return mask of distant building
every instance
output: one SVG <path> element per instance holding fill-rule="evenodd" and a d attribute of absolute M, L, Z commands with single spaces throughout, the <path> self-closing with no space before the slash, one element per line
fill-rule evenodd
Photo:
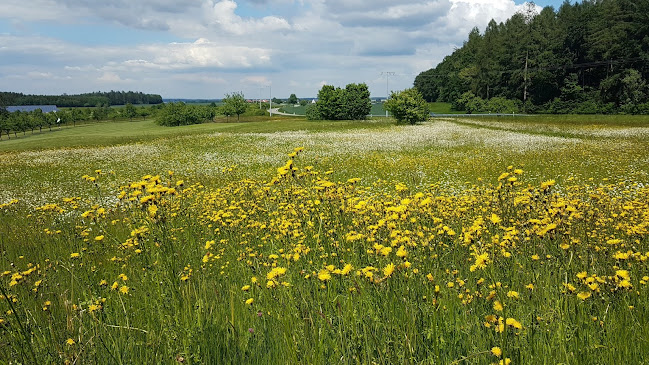
<path fill-rule="evenodd" d="M 56 105 L 32 105 L 28 106 L 7 106 L 6 108 L 8 112 L 13 112 L 17 111 L 26 112 L 31 112 L 37 109 L 41 109 L 43 113 L 57 112 L 59 111 Z"/>

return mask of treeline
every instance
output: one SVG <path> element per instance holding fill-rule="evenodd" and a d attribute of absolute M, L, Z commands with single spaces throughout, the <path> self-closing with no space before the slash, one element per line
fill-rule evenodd
<path fill-rule="evenodd" d="M 238 121 L 240 116 L 262 116 L 267 115 L 268 103 L 247 103 L 241 94 L 230 102 L 225 98 L 223 106 L 212 103 L 207 105 L 187 104 L 183 102 L 169 103 L 144 106 L 135 106 L 129 103 L 124 107 L 110 107 L 104 106 L 61 109 L 57 112 L 45 113 L 40 109 L 29 112 L 18 111 L 10 112 L 0 106 L 0 140 L 5 138 L 9 139 L 30 133 L 41 132 L 45 129 L 50 131 L 54 127 L 69 125 L 76 126 L 77 123 L 90 122 L 97 122 L 109 120 L 145 120 L 153 117 L 158 125 L 173 126 L 196 124 L 214 121 L 216 117 L 226 117 L 228 121 L 230 117 L 236 115 Z"/>
<path fill-rule="evenodd" d="M 119 105 L 134 104 L 162 104 L 162 96 L 155 94 L 146 94 L 141 92 L 125 91 L 111 91 L 109 92 L 96 92 L 73 95 L 26 95 L 21 93 L 7 92 L 0 92 L 0 106 L 21 105 L 55 105 L 59 107 L 89 107 Z"/>
<path fill-rule="evenodd" d="M 228 95 L 223 100 L 223 105 L 218 105 L 213 102 L 207 105 L 202 105 L 190 104 L 182 102 L 174 102 L 166 103 L 156 112 L 156 124 L 163 126 L 178 126 L 196 124 L 213 121 L 216 116 L 225 116 L 228 121 L 230 117 L 236 115 L 239 122 L 241 116 L 262 116 L 267 115 L 268 103 L 263 103 L 259 104 L 246 102 L 242 94 L 238 93 L 233 93 Z"/>
<path fill-rule="evenodd" d="M 490 104 L 509 110 L 513 108 L 532 113 L 649 113 L 649 89 L 646 81 L 649 76 L 649 0 L 584 0 L 573 4 L 566 0 L 558 10 L 548 6 L 537 14 L 532 5 L 503 23 L 490 22 L 482 35 L 476 27 L 470 33 L 466 42 L 434 68 L 419 74 L 413 83 L 427 101 L 451 102 L 456 109 L 477 112 L 489 112 Z M 499 98 L 491 104 L 492 98 Z"/>

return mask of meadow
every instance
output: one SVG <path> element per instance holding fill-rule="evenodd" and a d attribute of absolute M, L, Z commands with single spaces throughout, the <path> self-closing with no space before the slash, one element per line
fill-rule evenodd
<path fill-rule="evenodd" d="M 649 236 L 649 120 L 644 117 L 614 116 L 434 119 L 421 125 L 403 126 L 384 118 L 355 122 L 316 122 L 293 117 L 254 118 L 244 123 L 213 123 L 165 129 L 149 121 L 95 123 L 0 142 L 0 363 L 76 363 L 407 364 L 533 364 L 544 363 L 601 364 L 649 362 Z"/>

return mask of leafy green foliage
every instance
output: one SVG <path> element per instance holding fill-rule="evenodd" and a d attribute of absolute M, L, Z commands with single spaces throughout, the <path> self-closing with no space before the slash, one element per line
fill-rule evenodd
<path fill-rule="evenodd" d="M 466 104 L 468 92 L 485 101 L 495 97 L 521 101 L 521 110 L 529 112 L 609 112 L 641 113 L 643 109 L 640 105 L 649 102 L 649 91 L 646 86 L 649 72 L 646 62 L 649 57 L 647 42 L 649 36 L 649 1 L 633 2 L 626 0 L 603 0 L 605 1 L 564 2 L 556 12 L 552 7 L 547 7 L 537 14 L 533 7 L 527 7 L 504 22 L 498 23 L 492 20 L 482 34 L 476 27 L 470 33 L 466 42 L 434 68 L 420 73 L 413 83 L 426 100 Z M 467 104 L 476 111 L 488 106 Z"/>
<path fill-rule="evenodd" d="M 136 109 L 131 103 L 127 103 L 124 109 L 124 116 L 130 119 L 131 120 L 137 115 L 137 111 Z"/>
<path fill-rule="evenodd" d="M 290 104 L 294 105 L 298 103 L 299 101 L 295 94 L 291 94 L 287 100 L 287 103 Z"/>
<path fill-rule="evenodd" d="M 234 92 L 236 93 L 226 94 L 226 96 L 223 100 L 224 104 L 223 109 L 223 113 L 227 116 L 237 115 L 237 120 L 239 120 L 241 114 L 245 113 L 248 108 L 248 104 L 245 99 L 242 93 L 238 92 Z"/>
<path fill-rule="evenodd" d="M 357 84 L 353 83 L 347 85 L 345 89 L 337 88 L 331 85 L 324 85 L 318 93 L 318 100 L 315 105 L 307 106 L 307 118 L 314 120 L 362 120 L 370 113 L 371 107 L 371 103 L 369 89 L 365 83 Z"/>
<path fill-rule="evenodd" d="M 86 107 L 99 106 L 124 105 L 128 103 L 137 104 L 162 104 L 162 96 L 155 94 L 145 94 L 141 92 L 125 91 L 111 91 L 109 92 L 97 92 L 74 95 L 26 95 L 21 93 L 7 92 L 0 92 L 0 99 L 6 106 L 11 105 L 56 105 L 59 107 Z"/>
<path fill-rule="evenodd" d="M 478 113 L 494 113 L 498 114 L 503 113 L 507 113 L 507 114 L 520 112 L 522 104 L 519 100 L 513 100 L 502 97 L 496 97 L 486 100 L 474 95 L 472 92 L 466 92 L 452 104 L 456 110 L 464 110 L 467 114 Z"/>
<path fill-rule="evenodd" d="M 181 101 L 176 103 L 170 103 L 166 104 L 165 108 L 161 110 L 158 116 L 157 123 L 163 126 L 175 126 L 195 124 L 201 123 L 202 120 L 194 107 L 189 106 Z"/>
<path fill-rule="evenodd" d="M 385 103 L 385 109 L 389 111 L 399 123 L 415 124 L 425 121 L 429 116 L 429 110 L 428 105 L 418 90 L 414 88 L 410 88 L 399 92 L 392 92 L 389 99 Z"/>

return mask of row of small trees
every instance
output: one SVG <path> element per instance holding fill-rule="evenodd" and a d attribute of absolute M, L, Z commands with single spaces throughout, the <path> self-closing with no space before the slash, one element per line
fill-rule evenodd
<path fill-rule="evenodd" d="M 123 108 L 112 108 L 103 106 L 97 107 L 64 109 L 49 113 L 44 113 L 40 108 L 30 112 L 20 111 L 9 112 L 4 108 L 0 106 L 0 139 L 5 135 L 10 139 L 12 134 L 16 137 L 20 133 L 24 134 L 28 131 L 34 132 L 36 130 L 40 131 L 44 128 L 51 130 L 52 127 L 57 126 L 71 124 L 75 125 L 79 122 L 97 121 L 110 119 L 127 118 L 131 120 L 135 118 L 141 118 L 145 119 L 149 116 L 156 114 L 162 107 L 162 105 L 157 105 L 145 107 L 137 107 L 129 104 Z"/>
<path fill-rule="evenodd" d="M 5 133 L 9 139 L 12 132 L 16 137 L 19 132 L 25 134 L 29 129 L 33 133 L 35 129 L 42 130 L 42 128 L 47 127 L 51 130 L 51 127 L 61 121 L 55 113 L 43 113 L 41 109 L 37 109 L 31 112 L 24 112 L 18 111 L 10 113 L 4 109 L 0 109 L 0 139 Z"/>
<path fill-rule="evenodd" d="M 218 115 L 229 117 L 236 115 L 239 122 L 241 115 L 265 115 L 269 104 L 265 103 L 259 108 L 257 104 L 247 102 L 242 93 L 237 93 L 226 94 L 222 105 L 218 106 L 214 103 L 207 105 L 195 105 L 185 104 L 184 102 L 168 103 L 161 109 L 157 116 L 157 124 L 165 126 L 173 126 L 197 124 L 212 120 Z"/>

